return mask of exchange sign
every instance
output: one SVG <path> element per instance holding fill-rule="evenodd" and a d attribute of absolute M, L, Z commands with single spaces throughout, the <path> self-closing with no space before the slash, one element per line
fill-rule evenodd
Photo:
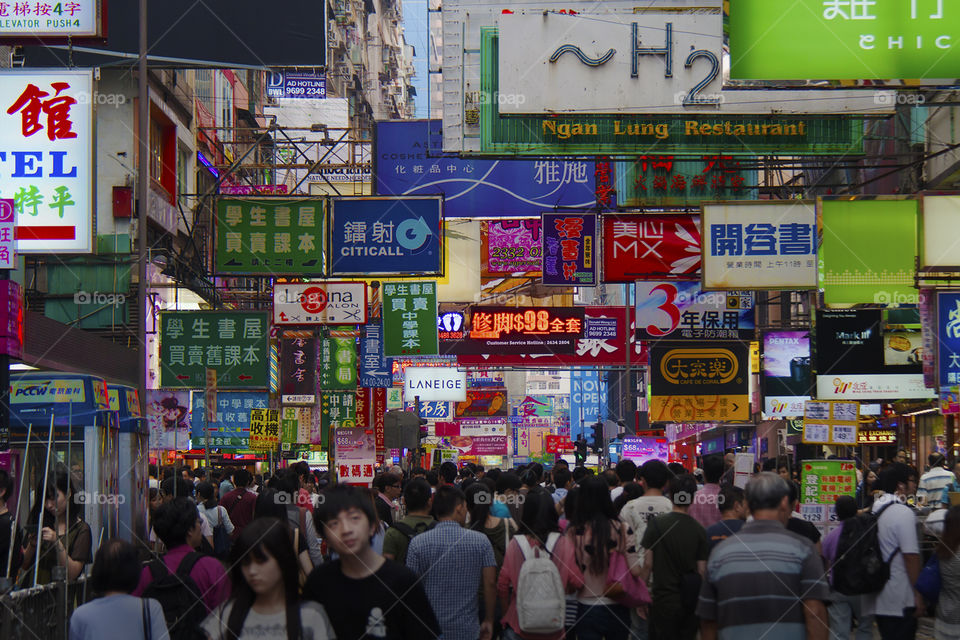
<path fill-rule="evenodd" d="M 216 268 L 219 273 L 289 275 L 323 275 L 324 265 L 322 250 L 323 241 L 324 203 L 321 198 L 221 198 L 217 205 L 216 227 L 217 237 Z"/>
<path fill-rule="evenodd" d="M 650 422 L 692 422 L 748 420 L 750 416 L 749 393 L 749 356 L 747 346 L 741 343 L 717 343 L 717 345 L 686 347 L 655 345 L 651 348 L 651 391 Z"/>
<path fill-rule="evenodd" d="M 273 293 L 273 324 L 278 325 L 319 324 L 364 324 L 367 319 L 366 283 L 361 282 L 319 282 L 315 283 L 275 283 Z"/>
<path fill-rule="evenodd" d="M 205 386 L 205 369 L 216 369 L 219 388 L 268 388 L 268 318 L 265 312 L 214 311 L 208 312 L 186 311 L 161 312 L 161 386 L 165 388 L 197 388 Z"/>
<path fill-rule="evenodd" d="M 331 275 L 341 276 L 348 275 L 433 275 L 442 273 L 443 261 L 442 198 L 427 196 L 407 196 L 403 197 L 337 198 L 331 199 Z"/>

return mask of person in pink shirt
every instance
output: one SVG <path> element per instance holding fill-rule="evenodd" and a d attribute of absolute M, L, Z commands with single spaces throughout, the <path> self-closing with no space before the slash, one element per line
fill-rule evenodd
<path fill-rule="evenodd" d="M 718 454 L 705 457 L 703 461 L 703 466 L 705 485 L 693 495 L 693 503 L 690 507 L 688 513 L 705 529 L 720 521 L 721 517 L 719 505 L 720 484 L 719 483 L 724 471 L 724 459 Z"/>
<path fill-rule="evenodd" d="M 558 569 L 562 583 L 567 593 L 572 593 L 583 587 L 583 575 L 577 565 L 574 546 L 570 538 L 560 535 L 557 512 L 552 496 L 544 489 L 535 488 L 526 494 L 518 530 L 525 538 L 532 549 L 540 549 L 539 553 L 544 553 L 545 543 L 552 532 L 559 535 L 550 557 Z M 561 630 L 553 634 L 526 634 L 520 631 L 517 609 L 517 587 L 524 556 L 518 541 L 515 537 L 508 545 L 497 585 L 502 608 L 506 613 L 502 620 L 504 640 L 562 640 L 565 631 Z"/>

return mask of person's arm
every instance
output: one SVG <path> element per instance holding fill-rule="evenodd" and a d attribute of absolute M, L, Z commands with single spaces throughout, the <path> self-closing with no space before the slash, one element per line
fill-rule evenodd
<path fill-rule="evenodd" d="M 704 578 L 706 574 L 706 560 L 697 560 L 697 570 L 701 577 Z"/>
<path fill-rule="evenodd" d="M 828 616 L 826 607 L 822 600 L 803 600 L 803 610 L 806 628 L 806 636 L 807 640 L 828 640 L 829 634 Z"/>
<path fill-rule="evenodd" d="M 644 561 L 641 567 L 641 571 L 637 577 L 641 578 L 645 582 L 649 582 L 649 578 L 652 571 L 653 561 L 653 551 L 650 549 L 646 549 L 644 553 Z"/>
<path fill-rule="evenodd" d="M 225 507 L 219 506 L 217 507 L 220 511 L 220 515 L 222 519 L 223 525 L 227 534 L 233 534 L 235 527 Z"/>
<path fill-rule="evenodd" d="M 922 569 L 922 556 L 918 553 L 912 553 L 908 554 L 904 553 L 903 559 L 910 584 L 913 588 L 916 609 L 915 614 L 918 617 L 922 615 L 926 607 L 925 602 L 923 598 L 913 585 L 916 585 Z"/>
<path fill-rule="evenodd" d="M 496 566 L 486 566 L 482 570 L 485 616 L 481 626 L 479 637 L 480 640 L 490 640 L 492 636 L 495 613 L 497 588 L 496 590 Z"/>
<path fill-rule="evenodd" d="M 718 626 L 716 620 L 700 620 L 700 640 L 717 640 L 718 636 Z"/>
<path fill-rule="evenodd" d="M 81 528 L 76 534 L 69 550 L 65 549 L 62 543 L 57 542 L 57 563 L 67 567 L 67 579 L 72 581 L 77 579 L 82 572 L 84 565 L 90 561 L 92 541 L 90 529 L 86 525 L 80 524 Z"/>

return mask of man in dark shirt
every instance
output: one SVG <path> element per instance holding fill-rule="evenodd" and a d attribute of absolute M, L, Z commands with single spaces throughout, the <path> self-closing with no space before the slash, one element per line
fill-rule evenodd
<path fill-rule="evenodd" d="M 821 534 L 815 525 L 801 518 L 796 516 L 796 511 L 799 501 L 799 489 L 796 483 L 792 482 L 788 482 L 790 490 L 790 500 L 791 516 L 786 525 L 786 529 L 802 536 L 810 540 L 816 547 L 818 555 L 821 551 L 820 542 Z"/>
<path fill-rule="evenodd" d="M 376 532 L 374 510 L 368 495 L 355 488 L 339 485 L 324 492 L 324 500 L 317 510 L 317 520 L 330 547 L 340 558 L 314 569 L 303 588 L 303 599 L 319 602 L 326 610 L 338 640 L 434 640 L 440 636 L 440 628 L 423 587 L 412 571 L 385 558 L 371 548 L 371 539 Z"/>
<path fill-rule="evenodd" d="M 244 528 L 253 520 L 257 497 L 249 488 L 252 482 L 252 475 L 244 469 L 235 471 L 234 478 L 237 487 L 221 498 L 220 503 L 227 511 L 231 521 L 234 525 L 233 540 L 237 539 Z"/>
<path fill-rule="evenodd" d="M 744 490 L 731 485 L 722 487 L 718 497 L 718 504 L 721 514 L 721 520 L 706 529 L 707 541 L 711 551 L 717 544 L 740 530 L 746 518 L 747 512 Z"/>

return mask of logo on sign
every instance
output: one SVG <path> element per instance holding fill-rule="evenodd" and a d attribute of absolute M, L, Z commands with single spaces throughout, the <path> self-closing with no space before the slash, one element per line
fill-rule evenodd
<path fill-rule="evenodd" d="M 739 368 L 737 359 L 733 353 L 726 349 L 706 349 L 700 350 L 672 349 L 667 352 L 660 365 L 661 374 L 669 382 L 676 385 L 686 385 L 701 384 L 716 385 L 728 383 L 736 378 Z"/>

